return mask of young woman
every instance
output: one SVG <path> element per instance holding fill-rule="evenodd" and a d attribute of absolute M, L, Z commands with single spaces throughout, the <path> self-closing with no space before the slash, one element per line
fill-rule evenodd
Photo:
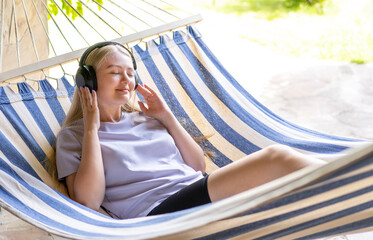
<path fill-rule="evenodd" d="M 280 145 L 272 145 L 245 157 L 213 172 L 208 176 L 204 176 L 205 171 L 204 152 L 180 124 L 172 113 L 153 89 L 145 85 L 135 85 L 135 63 L 133 57 L 123 45 L 110 44 L 91 50 L 84 63 L 93 67 L 97 80 L 97 91 L 82 87 L 75 92 L 71 108 L 66 118 L 64 125 L 57 138 L 56 147 L 56 159 L 59 179 L 65 180 L 71 199 L 97 211 L 101 205 L 115 218 L 131 218 L 176 211 L 223 199 L 246 190 L 250 189 L 300 169 L 313 164 L 320 164 L 324 162 L 301 154 L 288 147 Z M 137 111 L 134 106 L 134 96 L 136 90 L 144 97 L 146 104 L 139 102 L 141 111 Z"/>

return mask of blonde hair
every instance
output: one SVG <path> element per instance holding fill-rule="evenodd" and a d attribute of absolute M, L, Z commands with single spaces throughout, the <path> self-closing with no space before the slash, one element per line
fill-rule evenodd
<path fill-rule="evenodd" d="M 120 52 L 130 57 L 131 58 L 130 54 L 122 47 L 119 45 L 108 45 L 103 47 L 94 49 L 88 56 L 85 62 L 86 65 L 92 66 L 95 71 L 106 59 L 108 55 L 114 52 Z M 80 89 L 76 88 L 74 93 L 72 102 L 69 110 L 63 123 L 61 130 L 67 127 L 76 121 L 83 118 L 83 113 L 80 101 L 79 94 L 79 90 Z M 130 112 L 141 111 L 135 104 L 137 101 L 135 91 L 132 91 L 130 99 L 127 103 L 122 105 L 121 108 L 122 112 Z M 48 171 L 53 178 L 57 179 L 57 169 L 56 164 L 55 153 L 53 158 L 46 159 L 45 163 Z M 56 149 L 55 143 L 53 147 L 55 151 Z"/>

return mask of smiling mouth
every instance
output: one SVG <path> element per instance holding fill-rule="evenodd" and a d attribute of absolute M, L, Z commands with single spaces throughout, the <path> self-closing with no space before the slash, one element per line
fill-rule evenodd
<path fill-rule="evenodd" d="M 128 89 L 116 89 L 116 91 L 126 93 L 130 92 L 129 91 Z"/>

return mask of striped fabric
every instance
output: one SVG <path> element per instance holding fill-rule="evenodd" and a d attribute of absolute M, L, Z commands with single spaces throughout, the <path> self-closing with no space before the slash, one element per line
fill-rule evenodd
<path fill-rule="evenodd" d="M 203 147 L 214 153 L 213 158 L 208 160 L 208 173 L 273 143 L 286 144 L 307 154 L 330 161 L 326 166 L 306 168 L 267 184 L 219 202 L 182 211 L 158 216 L 123 220 L 117 220 L 91 210 L 70 200 L 66 195 L 65 187 L 51 178 L 45 169 L 45 160 L 54 156 L 53 143 L 70 105 L 74 89 L 63 76 L 59 81 L 56 90 L 45 80 L 40 81 L 40 90 L 35 90 L 25 83 L 17 83 L 19 92 L 14 92 L 10 86 L 0 87 L 0 202 L 1 206 L 28 222 L 53 234 L 76 239 L 112 238 L 141 239 L 160 237 L 164 239 L 224 239 L 228 238 L 247 239 L 311 239 L 373 229 L 373 146 L 371 142 L 330 136 L 296 126 L 277 116 L 257 101 L 238 84 L 219 62 L 205 45 L 196 29 L 189 27 L 187 33 L 176 31 L 173 37 L 162 36 L 159 43 L 150 40 L 146 51 L 136 45 L 133 50 L 138 63 L 139 80 L 154 88 L 165 100 L 176 116 L 193 137 L 213 135 L 202 143 Z"/>

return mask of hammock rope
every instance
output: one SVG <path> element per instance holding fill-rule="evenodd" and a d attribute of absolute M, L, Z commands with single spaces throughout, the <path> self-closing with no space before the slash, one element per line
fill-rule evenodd
<path fill-rule="evenodd" d="M 13 0 L 8 5 L 2 0 L 0 48 L 0 82 L 17 81 L 24 79 L 41 77 L 45 76 L 55 79 L 62 77 L 54 74 L 62 72 L 70 79 L 74 74 L 68 66 L 64 69 L 65 64 L 78 60 L 83 50 L 96 42 L 110 40 L 117 40 L 129 47 L 163 33 L 194 24 L 202 19 L 200 15 L 193 15 L 182 9 L 175 7 L 175 4 L 170 4 L 165 1 L 147 1 L 141 0 L 133 1 L 107 0 L 102 4 L 94 0 L 90 1 L 77 0 L 81 7 L 64 0 L 59 1 L 50 0 L 58 10 L 57 16 L 51 12 L 44 0 L 21 0 L 22 12 Z M 7 53 L 15 53 L 14 58 L 17 62 L 16 68 L 7 68 L 4 54 L 5 48 Z M 30 38 L 28 44 L 20 39 L 20 22 L 27 22 L 26 28 L 22 31 L 25 37 Z M 39 37 L 45 37 L 47 45 L 41 47 L 36 38 L 37 26 Z M 62 7 L 62 3 L 70 9 L 69 15 Z M 5 14 L 5 7 L 10 8 L 12 14 Z M 26 55 L 24 48 L 33 51 L 31 59 L 31 52 Z M 9 31 L 4 35 L 5 27 L 8 22 Z M 49 49 L 47 56 L 39 51 Z M 72 13 L 76 15 L 75 20 L 70 17 Z M 31 15 L 35 16 L 32 23 Z M 46 63 L 49 59 L 51 64 Z M 5 42 L 4 36 L 8 38 Z M 41 75 L 36 74 L 41 71 Z"/>

